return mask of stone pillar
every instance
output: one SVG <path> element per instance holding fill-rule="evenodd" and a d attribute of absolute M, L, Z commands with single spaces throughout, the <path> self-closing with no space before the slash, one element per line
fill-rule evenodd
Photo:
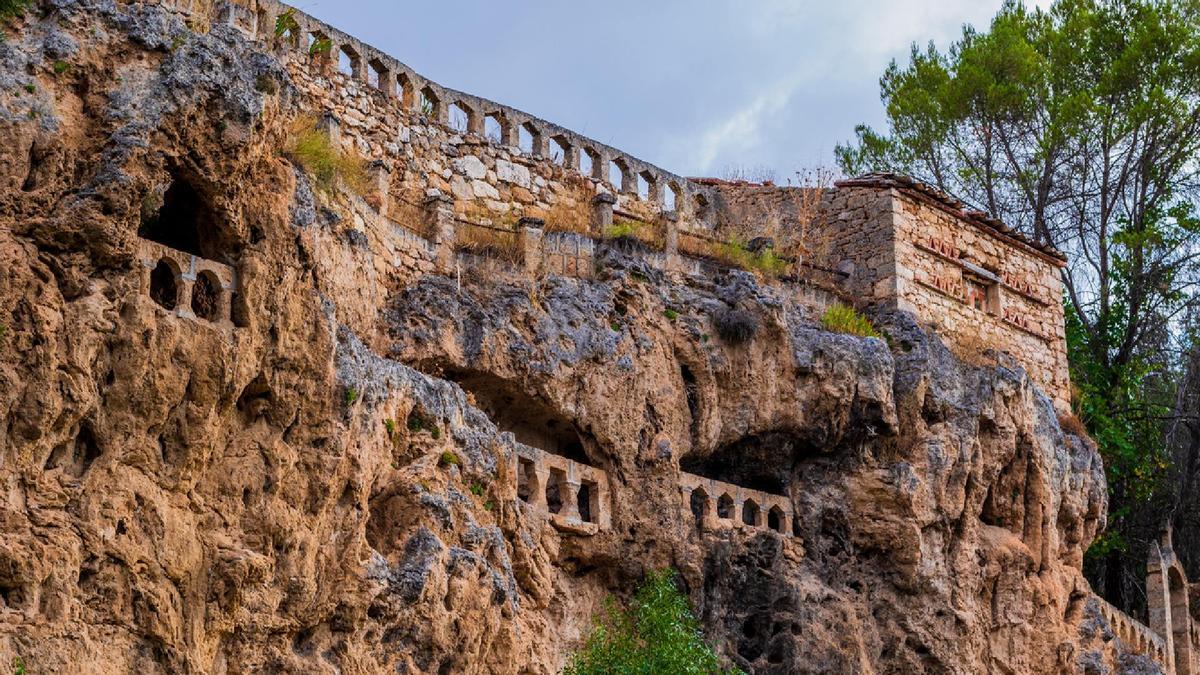
<path fill-rule="evenodd" d="M 526 276 L 531 279 L 536 277 L 541 270 L 542 246 L 543 233 L 545 224 L 543 219 L 530 217 L 521 217 L 518 226 L 518 235 L 520 239 L 520 247 L 522 251 Z"/>
<path fill-rule="evenodd" d="M 397 83 L 395 74 L 391 70 L 383 69 L 378 72 L 378 91 L 388 98 L 396 98 Z"/>
<path fill-rule="evenodd" d="M 1175 672 L 1174 655 L 1175 654 L 1166 563 L 1159 542 L 1151 545 L 1147 567 L 1146 587 L 1149 622 L 1149 628 L 1164 639 L 1167 664 L 1167 671 L 1171 673 Z"/>
<path fill-rule="evenodd" d="M 538 128 L 531 131 L 532 143 L 531 154 L 536 157 L 540 157 L 544 158 L 549 156 L 549 140 L 546 134 Z"/>
<path fill-rule="evenodd" d="M 456 221 L 453 207 L 453 200 L 449 196 L 439 193 L 428 196 L 424 204 L 426 210 L 427 232 L 429 232 L 435 248 L 435 266 L 439 273 L 450 274 L 455 266 Z"/>
<path fill-rule="evenodd" d="M 671 211 L 660 212 L 660 219 L 663 228 L 665 244 L 664 248 L 667 270 L 672 271 L 678 270 L 682 267 L 678 252 L 678 241 L 679 233 L 677 212 Z"/>
<path fill-rule="evenodd" d="M 608 193 L 599 193 L 592 200 L 593 208 L 591 228 L 592 234 L 599 236 L 612 226 L 613 222 L 613 208 L 617 201 L 616 197 Z"/>
<path fill-rule="evenodd" d="M 482 136 L 484 135 L 484 117 L 476 108 L 466 108 L 467 116 L 467 133 Z M 465 105 L 460 103 L 460 106 Z"/>
<path fill-rule="evenodd" d="M 620 189 L 621 193 L 631 195 L 638 195 L 638 174 L 630 167 L 627 165 L 621 168 L 622 175 Z"/>
<path fill-rule="evenodd" d="M 512 147 L 517 147 L 519 144 L 519 126 L 514 122 L 510 116 L 501 113 L 498 117 L 500 125 L 501 138 L 500 143 L 505 146 Z"/>
<path fill-rule="evenodd" d="M 321 117 L 318 124 L 319 130 L 327 134 L 332 147 L 341 148 L 340 124 L 337 118 L 330 112 L 324 112 Z"/>
<path fill-rule="evenodd" d="M 386 216 L 390 208 L 390 192 L 391 174 L 390 169 L 384 161 L 380 160 L 371 161 L 368 168 L 372 178 L 372 184 L 375 191 L 376 203 L 371 205 L 376 207 L 380 216 Z"/>
<path fill-rule="evenodd" d="M 609 157 L 600 151 L 596 151 L 591 156 L 593 162 L 592 167 L 592 173 L 591 177 L 596 180 L 607 183 L 609 176 Z"/>
<path fill-rule="evenodd" d="M 563 159 L 563 166 L 567 168 L 578 170 L 579 166 L 579 158 L 580 152 L 578 147 L 564 139 L 559 143 L 562 145 L 564 154 Z"/>

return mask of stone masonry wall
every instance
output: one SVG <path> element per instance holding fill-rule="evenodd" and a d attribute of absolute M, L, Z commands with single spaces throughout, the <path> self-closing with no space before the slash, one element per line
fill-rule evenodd
<path fill-rule="evenodd" d="M 380 51 L 275 0 L 244 0 L 212 6 L 175 0 L 177 7 L 234 25 L 272 50 L 287 66 L 302 95 L 338 143 L 353 147 L 370 161 L 376 186 L 365 202 L 391 227 L 368 226 L 369 214 L 351 225 L 393 254 L 396 270 L 379 269 L 379 290 L 435 268 L 445 272 L 454 261 L 445 240 L 455 241 L 454 226 L 439 232 L 439 224 L 457 220 L 468 227 L 515 233 L 527 271 L 534 257 L 547 259 L 546 271 L 587 270 L 591 251 L 562 252 L 560 238 L 544 242 L 541 232 L 518 226 L 529 218 L 548 235 L 562 230 L 592 235 L 613 217 L 636 220 L 660 229 L 666 244 L 663 267 L 685 270 L 673 247 L 679 232 L 712 232 L 732 227 L 775 233 L 795 226 L 811 203 L 806 189 L 683 178 L 559 126 L 507 106 L 440 86 Z M 811 266 L 841 274 L 841 290 L 867 304 L 896 306 L 913 312 L 966 352 L 992 348 L 1014 355 L 1064 410 L 1070 401 L 1057 261 L 1014 236 L 1006 237 L 901 190 L 853 181 L 824 193 L 805 243 Z M 293 28 L 280 36 L 275 29 L 278 16 L 290 17 Z"/>
<path fill-rule="evenodd" d="M 894 226 L 897 266 L 897 306 L 911 311 L 934 326 L 941 335 L 964 351 L 977 352 L 990 348 L 1005 352 L 1018 360 L 1062 410 L 1069 409 L 1070 386 L 1066 352 L 1060 264 L 1039 253 L 999 239 L 990 232 L 973 226 L 939 208 L 893 189 L 896 205 Z"/>

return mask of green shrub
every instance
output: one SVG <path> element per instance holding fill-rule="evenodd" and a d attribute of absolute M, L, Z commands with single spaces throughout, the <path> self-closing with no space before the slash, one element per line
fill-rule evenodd
<path fill-rule="evenodd" d="M 350 189 L 359 194 L 364 194 L 369 191 L 369 183 L 365 163 L 357 153 L 335 147 L 326 131 L 320 129 L 315 117 L 302 117 L 293 124 L 287 154 L 313 176 L 319 186 L 332 191 L 336 180 L 340 180 Z"/>
<path fill-rule="evenodd" d="M 31 4 L 31 0 L 0 0 L 0 21 L 18 17 L 22 15 Z"/>
<path fill-rule="evenodd" d="M 52 65 L 52 69 L 55 75 L 61 75 L 67 73 L 71 68 L 71 64 L 61 60 L 57 60 Z"/>
<path fill-rule="evenodd" d="M 356 388 L 352 387 L 348 387 L 345 391 L 345 401 L 347 406 L 353 405 L 357 401 L 359 397 L 360 393 Z"/>
<path fill-rule="evenodd" d="M 385 427 L 388 433 L 389 437 L 395 436 L 396 430 L 396 425 L 394 420 L 389 418 L 384 421 Z"/>
<path fill-rule="evenodd" d="M 451 466 L 460 464 L 460 460 L 456 454 L 450 451 L 444 451 L 439 458 L 439 465 L 444 466 Z"/>
<path fill-rule="evenodd" d="M 472 494 L 476 496 L 483 496 L 486 490 L 485 486 L 481 482 L 475 481 L 471 483 L 469 490 Z"/>
<path fill-rule="evenodd" d="M 688 599 L 675 587 L 675 570 L 666 569 L 650 574 L 637 591 L 629 607 L 622 607 L 610 597 L 602 616 L 598 617 L 586 642 L 581 649 L 572 655 L 563 675 L 588 675 L 669 673 L 675 675 L 703 675 L 740 672 L 735 669 L 722 669 L 720 657 L 705 643 L 698 623 L 692 613 Z"/>
<path fill-rule="evenodd" d="M 836 303 L 827 309 L 821 319 L 821 324 L 826 330 L 865 337 L 881 337 L 868 319 L 851 307 L 840 303 Z"/>
<path fill-rule="evenodd" d="M 309 51 L 309 56 L 328 56 L 332 50 L 332 39 L 324 38 L 315 40 L 310 46 Z"/>
<path fill-rule="evenodd" d="M 674 322 L 679 316 L 677 311 L 668 307 L 664 312 L 664 316 L 670 321 Z"/>
<path fill-rule="evenodd" d="M 37 89 L 36 85 L 32 83 L 27 83 L 23 88 L 29 93 L 36 93 Z"/>

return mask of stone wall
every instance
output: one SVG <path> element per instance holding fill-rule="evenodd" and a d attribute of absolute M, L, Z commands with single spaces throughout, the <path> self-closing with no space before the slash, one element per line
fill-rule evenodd
<path fill-rule="evenodd" d="M 287 67 L 304 100 L 339 144 L 353 148 L 371 163 L 375 188 L 364 201 L 396 228 L 380 242 L 404 268 L 380 271 L 380 287 L 391 287 L 418 272 L 454 273 L 501 246 L 511 267 L 528 274 L 589 274 L 596 241 L 616 220 L 636 223 L 658 250 L 647 251 L 648 263 L 667 271 L 710 273 L 716 263 L 680 255 L 680 236 L 721 237 L 730 232 L 785 236 L 790 229 L 806 228 L 797 256 L 806 290 L 796 296 L 819 310 L 841 297 L 913 311 L 964 354 L 994 349 L 1016 357 L 1064 411 L 1070 405 L 1058 253 L 1029 241 L 920 183 L 891 176 L 870 176 L 844 182 L 815 196 L 812 189 L 684 178 L 601 143 L 514 108 L 439 85 L 382 52 L 275 0 L 241 0 L 212 7 L 197 1 L 180 8 L 232 24 L 276 54 Z M 813 273 L 842 275 L 832 284 L 813 284 Z M 279 16 L 290 29 L 277 36 Z"/>
<path fill-rule="evenodd" d="M 896 258 L 896 305 L 913 313 L 933 325 L 940 335 L 963 351 L 977 353 L 985 349 L 995 349 L 1015 357 L 1063 411 L 1070 408 L 1070 390 L 1059 261 L 1014 242 L 1003 240 L 990 231 L 973 225 L 940 207 L 902 191 L 895 191 L 894 225 Z"/>

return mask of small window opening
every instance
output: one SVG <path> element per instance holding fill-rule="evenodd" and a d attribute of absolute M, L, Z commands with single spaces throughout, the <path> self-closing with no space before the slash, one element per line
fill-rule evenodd
<path fill-rule="evenodd" d="M 579 170 L 581 174 L 590 177 L 594 176 L 596 157 L 595 151 L 589 148 L 583 148 L 579 160 Z"/>
<path fill-rule="evenodd" d="M 760 510 L 757 504 L 752 500 L 747 499 L 743 504 L 742 513 L 742 522 L 747 525 L 756 526 L 760 525 Z"/>
<path fill-rule="evenodd" d="M 655 180 L 652 174 L 648 171 L 644 171 L 638 175 L 637 196 L 642 200 L 649 201 L 652 197 L 655 185 Z"/>
<path fill-rule="evenodd" d="M 216 321 L 218 312 L 221 284 L 215 275 L 209 271 L 202 271 L 197 276 L 192 288 L 192 294 L 191 305 L 193 313 L 199 318 L 209 321 Z"/>
<path fill-rule="evenodd" d="M 609 165 L 608 181 L 615 192 L 622 192 L 623 186 L 625 179 L 625 169 L 620 160 L 613 160 Z"/>
<path fill-rule="evenodd" d="M 534 131 L 531 125 L 525 123 L 520 126 L 518 132 L 518 144 L 522 152 L 529 154 L 533 154 L 534 150 L 534 142 L 535 138 Z"/>
<path fill-rule="evenodd" d="M 664 194 L 663 210 L 667 211 L 676 211 L 681 200 L 680 191 L 680 187 L 674 182 L 667 183 L 667 189 Z"/>
<path fill-rule="evenodd" d="M 593 523 L 597 522 L 598 518 L 599 507 L 598 500 L 599 494 L 598 485 L 594 482 L 585 480 L 581 482 L 578 494 L 578 507 L 581 519 L 585 522 Z"/>
<path fill-rule="evenodd" d="M 162 307 L 170 311 L 174 310 L 178 304 L 179 286 L 179 273 L 176 267 L 167 259 L 161 259 L 151 274 L 151 283 L 150 290 L 151 298 Z"/>
<path fill-rule="evenodd" d="M 783 531 L 783 511 L 778 506 L 774 506 L 768 511 L 767 525 L 771 530 L 782 533 Z"/>
<path fill-rule="evenodd" d="M 448 125 L 457 132 L 463 133 L 467 132 L 469 125 L 469 113 L 460 103 L 454 103 L 449 106 L 449 116 Z"/>
<path fill-rule="evenodd" d="M 420 114 L 428 118 L 435 119 L 438 114 L 439 99 L 433 89 L 427 86 L 421 90 Z"/>
<path fill-rule="evenodd" d="M 389 71 L 379 59 L 372 59 L 368 64 L 367 80 L 369 85 L 374 88 L 379 90 L 384 91 L 384 87 L 388 80 L 389 75 Z M 384 93 L 390 93 L 385 91 Z"/>
<path fill-rule="evenodd" d="M 692 491 L 689 500 L 689 504 L 691 512 L 697 523 L 702 523 L 704 515 L 708 508 L 709 496 L 702 488 L 697 488 Z"/>
<path fill-rule="evenodd" d="M 503 126 L 500 118 L 498 114 L 494 113 L 485 116 L 484 125 L 484 136 L 490 141 L 499 144 L 503 144 Z"/>
<path fill-rule="evenodd" d="M 358 55 L 354 51 L 348 47 L 342 47 L 338 52 L 338 72 L 349 77 L 357 77 L 359 61 Z"/>
<path fill-rule="evenodd" d="M 564 502 L 563 497 L 563 492 L 566 486 L 566 477 L 563 471 L 556 469 L 551 469 L 546 486 L 546 501 L 549 511 L 554 514 L 558 514 L 561 510 Z"/>
<path fill-rule="evenodd" d="M 717 517 L 723 519 L 730 519 L 732 516 L 734 508 L 734 503 L 732 497 L 726 493 L 727 494 L 722 494 L 717 503 Z"/>
<path fill-rule="evenodd" d="M 566 159 L 570 145 L 568 141 L 562 136 L 555 136 L 550 139 L 549 149 L 551 162 L 562 166 L 566 166 Z"/>
<path fill-rule="evenodd" d="M 535 494 L 537 477 L 535 465 L 533 461 L 525 458 L 520 458 L 518 466 L 518 484 L 517 491 L 519 499 L 525 502 L 530 502 L 533 495 Z"/>
<path fill-rule="evenodd" d="M 707 199 L 704 195 L 696 194 L 694 201 L 694 214 L 696 219 L 702 221 L 707 221 L 709 214 L 709 204 Z"/>

